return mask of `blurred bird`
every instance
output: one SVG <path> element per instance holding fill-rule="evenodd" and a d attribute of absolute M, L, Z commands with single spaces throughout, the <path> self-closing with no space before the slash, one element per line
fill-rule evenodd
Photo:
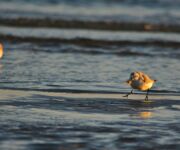
<path fill-rule="evenodd" d="M 151 79 L 148 75 L 142 72 L 136 71 L 138 72 L 133 72 L 131 73 L 129 78 L 126 82 L 133 88 L 131 91 L 131 92 L 124 96 L 122 97 L 127 97 L 131 94 L 133 94 L 133 89 L 137 89 L 141 91 L 147 91 L 146 95 L 145 100 L 148 100 L 148 93 L 150 89 L 151 89 L 153 85 L 156 81 L 156 80 Z"/>
<path fill-rule="evenodd" d="M 4 57 L 3 56 L 3 46 L 0 42 L 0 58 Z"/>

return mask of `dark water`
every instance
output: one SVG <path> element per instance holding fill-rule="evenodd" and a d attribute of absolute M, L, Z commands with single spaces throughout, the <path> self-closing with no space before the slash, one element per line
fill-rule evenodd
<path fill-rule="evenodd" d="M 35 150 L 54 149 L 73 150 L 71 149 L 86 150 L 104 150 L 109 149 L 116 150 L 120 149 L 129 150 L 147 150 L 155 149 L 180 150 L 180 144 L 180 67 L 180 0 L 125 0 L 121 1 L 115 0 L 93 0 L 89 1 L 81 0 L 41 0 L 37 1 L 33 0 L 28 1 L 22 0 L 0 0 L 0 40 L 4 46 L 5 53 L 4 57 L 0 62 L 0 149 L 11 150 L 31 149 Z M 151 77 L 158 80 L 151 92 L 149 97 L 151 101 L 147 103 L 143 102 L 144 94 L 138 91 L 136 95 L 131 96 L 129 100 L 122 98 L 123 94 L 131 90 L 124 82 L 128 77 L 130 73 L 135 70 L 140 70 L 150 74 Z"/>

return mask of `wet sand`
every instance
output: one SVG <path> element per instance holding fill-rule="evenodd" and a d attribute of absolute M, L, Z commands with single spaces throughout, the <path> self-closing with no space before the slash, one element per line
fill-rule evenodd
<path fill-rule="evenodd" d="M 137 1 L 131 0 L 116 1 L 104 0 L 99 1 L 95 0 L 57 0 L 53 1 L 49 0 L 32 1 L 22 0 L 15 1 L 0 0 L 0 38 L 4 48 L 4 57 L 0 61 L 0 150 L 89 150 L 152 150 L 156 149 L 169 150 L 180 150 L 180 86 L 180 58 L 180 11 L 179 7 L 180 1 L 164 0 L 149 1 L 141 0 Z M 129 74 L 134 71 L 142 71 L 150 75 L 153 79 L 157 79 L 157 83 L 153 87 L 149 95 L 149 101 L 145 103 L 144 99 L 146 93 L 137 91 L 127 99 L 122 96 L 131 90 L 129 86 L 123 83 L 128 79 Z"/>
<path fill-rule="evenodd" d="M 179 137 L 178 127 L 176 126 L 179 122 L 179 117 L 180 105 L 179 107 L 180 96 L 176 95 L 172 95 L 154 94 L 149 96 L 151 101 L 147 102 L 143 102 L 144 94 L 136 94 L 127 99 L 122 98 L 123 94 L 92 93 L 52 92 L 31 91 L 15 90 L 7 90 L 0 89 L 0 113 L 1 117 L 0 130 L 1 134 L 0 139 L 0 149 L 32 149 L 36 150 L 51 149 L 55 150 L 62 149 L 97 149 L 97 150 L 126 148 L 128 144 L 128 149 L 150 149 L 154 148 L 167 149 L 178 149 L 180 146 L 178 143 Z"/>
<path fill-rule="evenodd" d="M 69 91 L 71 92 L 51 92 L 45 91 L 47 92 L 39 91 L 31 91 L 15 90 L 9 89 L 11 90 L 5 89 L 6 90 L 0 89 L 1 96 L 0 99 L 9 99 L 13 97 L 13 98 L 20 97 L 36 95 L 53 96 L 51 97 L 58 96 L 56 97 L 74 98 L 81 98 L 100 99 L 109 99 L 126 100 L 135 100 L 144 101 L 144 98 L 146 94 L 146 92 L 142 93 L 135 93 L 129 96 L 129 98 L 124 98 L 123 96 L 127 93 L 121 94 L 123 93 L 116 93 L 118 94 L 113 93 L 109 93 L 105 92 L 104 93 L 100 92 L 92 92 L 88 93 L 84 92 L 78 92 L 78 94 L 75 90 L 75 92 Z M 149 101 L 168 100 L 180 100 L 180 96 L 179 94 L 171 93 L 158 93 L 154 94 L 150 93 L 149 96 Z M 12 94 L 9 94 L 10 93 Z"/>

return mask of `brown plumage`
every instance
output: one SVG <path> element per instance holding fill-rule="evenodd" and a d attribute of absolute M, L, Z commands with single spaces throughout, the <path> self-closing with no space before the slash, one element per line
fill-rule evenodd
<path fill-rule="evenodd" d="M 129 78 L 126 82 L 134 89 L 137 89 L 141 91 L 147 91 L 146 97 L 145 100 L 148 100 L 148 91 L 152 88 L 153 84 L 157 81 L 152 79 L 148 76 L 148 75 L 142 72 L 138 71 L 137 72 L 133 72 L 131 73 Z M 133 90 L 131 91 L 132 92 L 126 95 L 123 97 L 127 97 L 131 94 L 132 94 Z"/>

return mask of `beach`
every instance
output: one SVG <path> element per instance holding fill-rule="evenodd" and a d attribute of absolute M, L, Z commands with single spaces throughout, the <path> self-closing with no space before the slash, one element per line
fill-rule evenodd
<path fill-rule="evenodd" d="M 136 1 L 129 0 L 121 1 L 112 1 L 104 0 L 98 1 L 72 0 L 56 0 L 52 1 L 44 0 L 34 1 L 36 0 L 27 1 L 23 0 L 11 1 L 2 0 L 0 3 L 0 43 L 2 43 L 4 51 L 3 56 L 0 62 L 0 150 L 104 150 L 108 149 L 115 150 L 150 150 L 154 149 L 173 150 L 180 150 L 180 144 L 180 66 L 180 12 L 179 8 L 180 2 L 176 0 Z M 153 79 L 157 81 L 149 93 L 149 101 L 144 101 L 147 92 L 135 90 L 128 98 L 122 97 L 130 92 L 132 88 L 126 83 L 132 71 L 142 71 L 146 73 Z"/>

